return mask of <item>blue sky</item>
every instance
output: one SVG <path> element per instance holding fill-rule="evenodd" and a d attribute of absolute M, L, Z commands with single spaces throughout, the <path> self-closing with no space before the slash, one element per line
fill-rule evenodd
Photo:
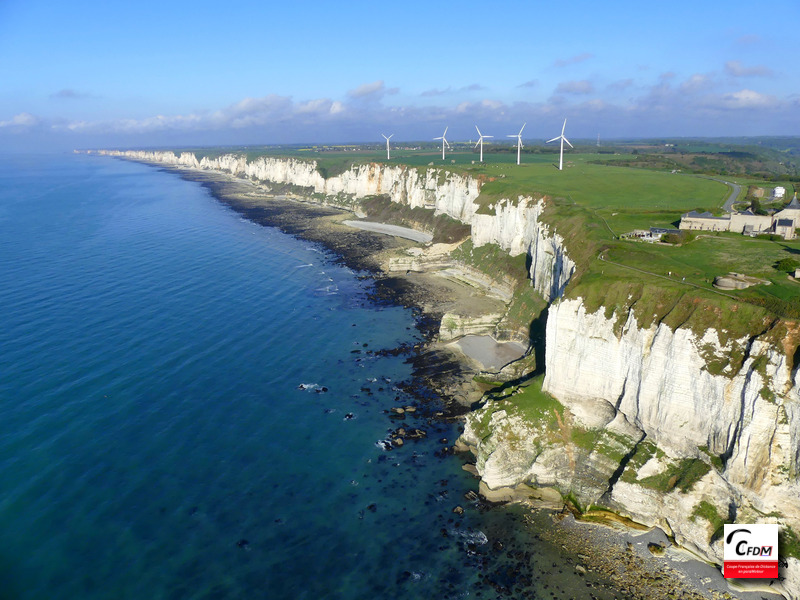
<path fill-rule="evenodd" d="M 524 137 L 531 140 L 556 136 L 565 117 L 570 138 L 679 136 L 800 135 L 800 65 L 796 27 L 800 20 L 798 0 L 753 3 L 707 2 L 488 2 L 281 2 L 241 0 L 231 3 L 198 1 L 132 2 L 0 0 L 0 148 L 25 150 L 208 144 L 247 144 L 380 141 L 380 132 L 395 133 L 395 140 L 431 139 L 449 125 L 448 139 L 474 139 L 474 124 L 497 137 L 516 132 L 527 121 Z"/>

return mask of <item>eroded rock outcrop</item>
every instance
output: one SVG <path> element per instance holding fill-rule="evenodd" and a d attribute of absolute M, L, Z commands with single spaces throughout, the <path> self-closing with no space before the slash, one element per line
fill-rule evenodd
<path fill-rule="evenodd" d="M 472 220 L 472 238 L 475 246 L 493 243 L 508 251 L 511 256 L 527 253 L 530 258 L 530 267 L 529 274 L 534 288 L 548 303 L 561 296 L 575 270 L 575 264 L 568 256 L 562 238 L 543 223 L 541 217 L 545 209 L 544 199 L 519 196 L 516 201 L 501 200 L 489 207 L 489 214 L 475 214 Z"/>
<path fill-rule="evenodd" d="M 604 307 L 589 313 L 580 298 L 563 299 L 550 307 L 547 325 L 544 391 L 553 395 L 548 408 L 535 402 L 489 401 L 484 408 L 468 417 L 463 440 L 476 453 L 478 471 L 489 488 L 505 488 L 526 485 L 554 487 L 583 506 L 597 503 L 643 524 L 661 527 L 682 545 L 715 562 L 722 563 L 721 525 L 725 522 L 781 522 L 787 542 L 796 544 L 800 525 L 800 396 L 796 371 L 768 336 L 721 342 L 717 331 L 708 328 L 701 336 L 688 328 L 671 329 L 662 323 L 641 328 L 632 309 L 608 315 Z M 783 589 L 787 597 L 800 597 L 800 561 L 789 557 Z M 718 373 L 709 372 L 709 358 L 732 356 L 743 351 L 742 361 L 731 361 Z"/>

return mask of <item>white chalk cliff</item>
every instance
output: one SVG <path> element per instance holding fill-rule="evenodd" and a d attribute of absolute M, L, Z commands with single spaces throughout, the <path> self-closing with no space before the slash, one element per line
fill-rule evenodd
<path fill-rule="evenodd" d="M 476 452 L 478 472 L 489 489 L 512 488 L 521 484 L 554 487 L 564 494 L 573 494 L 582 505 L 602 504 L 645 525 L 658 526 L 674 536 L 678 543 L 715 562 L 722 563 L 722 542 L 706 515 L 715 512 L 723 521 L 780 523 L 787 531 L 800 532 L 800 397 L 797 367 L 791 368 L 784 353 L 768 341 L 757 337 L 720 343 L 717 331 L 709 329 L 701 336 L 686 328 L 671 329 L 662 323 L 640 328 L 632 310 L 606 318 L 604 307 L 589 314 L 580 298 L 558 300 L 549 309 L 546 333 L 546 373 L 543 386 L 566 409 L 557 426 L 523 417 L 509 406 L 491 402 L 468 418 L 463 441 Z M 706 366 L 709 352 L 723 357 L 736 347 L 747 350 L 742 364 L 712 375 Z M 789 558 L 782 590 L 788 598 L 800 598 L 800 560 Z M 679 465 L 700 466 L 697 480 L 681 488 Z M 583 447 L 573 430 L 594 436 L 592 445 Z M 620 332 L 618 319 L 625 323 Z"/>
<path fill-rule="evenodd" d="M 640 327 L 633 310 L 607 317 L 605 308 L 588 313 L 581 298 L 563 298 L 575 266 L 562 238 L 541 220 L 547 205 L 542 197 L 524 196 L 480 205 L 481 180 L 436 168 L 421 169 L 381 164 L 356 165 L 339 175 L 325 178 L 313 161 L 263 157 L 250 161 L 238 154 L 198 160 L 192 153 L 130 151 L 104 153 L 142 161 L 200 169 L 213 169 L 270 184 L 292 184 L 315 194 L 322 201 L 345 206 L 368 196 L 383 195 L 400 204 L 431 209 L 470 225 L 473 245 L 495 244 L 513 255 L 528 254 L 532 286 L 551 304 L 546 329 L 544 390 L 556 398 L 564 413 L 551 408 L 531 416 L 513 405 L 513 398 L 491 402 L 468 416 L 462 441 L 474 451 L 483 485 L 493 490 L 526 486 L 556 489 L 585 505 L 600 503 L 641 523 L 662 527 L 684 546 L 713 561 L 721 563 L 722 547 L 709 514 L 742 522 L 778 522 L 800 535 L 800 393 L 796 366 L 775 343 L 758 337 L 722 343 L 715 329 L 699 335 L 686 328 L 671 329 L 663 324 Z M 800 598 L 800 561 L 790 557 L 782 590 L 788 598 Z M 707 369 L 709 354 L 722 356 L 744 348 L 744 360 L 716 375 Z M 681 485 L 680 465 L 701 466 L 692 482 Z"/>
<path fill-rule="evenodd" d="M 214 158 L 203 157 L 199 161 L 194 153 L 184 152 L 178 155 L 170 151 L 100 151 L 101 154 L 147 162 L 199 169 L 216 170 L 236 176 L 244 176 L 259 182 L 298 186 L 320 196 L 323 201 L 338 205 L 377 195 L 387 196 L 391 201 L 415 208 L 428 208 L 471 226 L 473 245 L 496 244 L 514 256 L 527 253 L 531 260 L 530 274 L 533 286 L 548 301 L 560 296 L 576 267 L 567 254 L 561 238 L 539 220 L 546 206 L 542 198 L 520 197 L 515 203 L 504 199 L 490 207 L 489 214 L 478 214 L 480 205 L 475 202 L 480 193 L 481 181 L 475 178 L 437 168 L 419 169 L 400 165 L 368 164 L 355 165 L 340 175 L 325 178 L 312 161 L 289 158 L 259 157 L 249 162 L 244 155 L 229 154 Z"/>

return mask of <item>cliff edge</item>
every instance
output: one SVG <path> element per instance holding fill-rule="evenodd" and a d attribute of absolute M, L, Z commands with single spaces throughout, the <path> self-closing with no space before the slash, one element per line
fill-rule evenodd
<path fill-rule="evenodd" d="M 192 153 L 133 151 L 102 151 L 110 156 L 195 169 L 212 169 L 271 185 L 289 185 L 325 203 L 355 209 L 366 199 L 381 195 L 397 205 L 430 210 L 469 225 L 472 249 L 495 246 L 513 257 L 524 256 L 531 289 L 549 305 L 544 332 L 544 371 L 529 385 L 511 384 L 488 394 L 482 406 L 467 416 L 461 444 L 473 451 L 484 491 L 501 495 L 509 491 L 556 490 L 576 511 L 599 509 L 662 529 L 679 544 L 711 562 L 722 564 L 721 528 L 725 522 L 782 524 L 783 582 L 772 587 L 790 598 L 800 598 L 800 480 L 800 397 L 796 359 L 800 328 L 795 322 L 724 298 L 711 301 L 692 292 L 632 285 L 622 275 L 606 284 L 602 275 L 615 267 L 606 263 L 590 277 L 582 277 L 581 264 L 596 259 L 597 247 L 584 243 L 578 232 L 581 220 L 554 219 L 560 209 L 543 196 L 521 190 L 519 196 L 480 203 L 481 179 L 438 168 L 421 169 L 387 164 L 356 164 L 342 173 L 326 177 L 311 160 L 233 155 L 199 159 Z"/>

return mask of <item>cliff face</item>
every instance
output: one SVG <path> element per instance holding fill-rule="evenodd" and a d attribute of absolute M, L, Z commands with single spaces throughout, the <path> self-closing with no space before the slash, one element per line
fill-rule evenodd
<path fill-rule="evenodd" d="M 496 244 L 514 256 L 527 252 L 531 259 L 530 275 L 534 288 L 549 301 L 560 296 L 576 267 L 568 257 L 561 238 L 539 221 L 545 205 L 542 198 L 520 197 L 515 203 L 504 199 L 490 207 L 488 214 L 478 214 L 479 205 L 475 202 L 480 193 L 480 181 L 472 177 L 434 168 L 422 170 L 398 165 L 369 164 L 355 165 L 342 174 L 326 178 L 321 174 L 314 162 L 287 158 L 260 157 L 248 162 L 244 155 L 229 154 L 214 158 L 203 157 L 199 161 L 193 153 L 186 152 L 176 155 L 170 151 L 100 151 L 101 154 L 148 162 L 199 169 L 211 169 L 271 184 L 289 184 L 307 189 L 333 204 L 348 204 L 368 196 L 384 195 L 394 202 L 417 208 L 428 208 L 471 226 L 473 243 L 476 247 L 490 243 Z"/>
<path fill-rule="evenodd" d="M 749 345 L 749 353 L 738 372 L 712 375 L 706 367 L 708 354 L 725 355 L 732 349 L 719 343 L 717 331 L 710 329 L 701 337 L 686 328 L 673 330 L 662 324 L 640 329 L 632 311 L 627 313 L 621 334 L 614 333 L 615 315 L 607 320 L 602 309 L 593 314 L 587 314 L 580 299 L 561 301 L 551 307 L 548 320 L 545 389 L 568 406 L 573 401 L 599 397 L 610 401 L 660 447 L 676 455 L 692 454 L 698 447 L 706 447 L 711 455 L 726 457 L 726 476 L 732 482 L 764 495 L 774 483 L 785 482 L 789 473 L 796 484 L 800 444 L 800 392 L 796 383 L 797 372 L 791 371 L 784 356 L 769 343 L 758 339 L 732 341 L 730 345 Z"/>
<path fill-rule="evenodd" d="M 797 368 L 792 369 L 774 343 L 759 337 L 720 343 L 717 331 L 710 329 L 701 336 L 682 328 L 672 330 L 662 323 L 640 328 L 632 311 L 607 317 L 604 308 L 588 314 L 581 299 L 561 299 L 550 307 L 546 331 L 546 368 L 543 389 L 554 396 L 563 413 L 557 418 L 530 419 L 512 405 L 491 402 L 468 418 L 463 440 L 477 453 L 477 467 L 485 484 L 492 489 L 528 485 L 556 487 L 564 496 L 570 494 L 583 506 L 599 503 L 638 522 L 664 529 L 680 544 L 713 561 L 722 563 L 722 542 L 717 528 L 724 522 L 780 522 L 789 541 L 800 528 L 800 394 Z M 747 350 L 743 360 L 715 375 L 708 371 L 709 357 L 728 355 L 739 347 Z M 788 597 L 800 597 L 800 561 L 790 557 L 783 589 Z"/>
<path fill-rule="evenodd" d="M 546 205 L 543 200 L 520 196 L 515 203 L 501 199 L 491 209 L 493 214 L 475 214 L 472 219 L 472 237 L 475 247 L 488 243 L 494 243 L 506 250 L 513 256 L 526 253 L 530 256 L 530 276 L 534 289 L 546 300 L 550 302 L 561 296 L 568 282 L 575 270 L 575 265 L 567 254 L 562 238 L 556 233 L 551 233 L 547 225 L 542 223 L 541 217 Z"/>
<path fill-rule="evenodd" d="M 551 304 L 546 327 L 544 390 L 557 399 L 527 406 L 508 395 L 467 416 L 462 442 L 473 450 L 483 485 L 492 490 L 529 486 L 555 489 L 585 506 L 598 502 L 641 523 L 662 527 L 681 544 L 714 561 L 722 562 L 722 547 L 718 532 L 722 522 L 781 522 L 785 531 L 800 533 L 800 394 L 797 371 L 778 347 L 764 336 L 721 343 L 718 332 L 709 329 L 701 337 L 684 327 L 673 330 L 662 324 L 640 327 L 632 311 L 607 316 L 604 308 L 589 314 L 580 298 L 562 299 L 575 268 L 562 238 L 541 221 L 546 204 L 542 198 L 520 197 L 480 206 L 480 180 L 438 169 L 421 170 L 391 165 L 357 165 L 342 174 L 325 178 L 311 161 L 263 157 L 250 162 L 237 154 L 198 160 L 194 154 L 165 152 L 107 152 L 130 159 L 201 169 L 213 169 L 271 184 L 289 184 L 307 189 L 326 203 L 355 206 L 360 198 L 383 194 L 396 203 L 431 209 L 470 225 L 473 245 L 495 244 L 512 255 L 528 255 L 532 285 Z M 800 561 L 790 557 L 783 589 L 786 596 L 800 598 Z M 709 372 L 710 357 L 725 357 L 736 351 L 745 357 L 718 373 Z"/>

